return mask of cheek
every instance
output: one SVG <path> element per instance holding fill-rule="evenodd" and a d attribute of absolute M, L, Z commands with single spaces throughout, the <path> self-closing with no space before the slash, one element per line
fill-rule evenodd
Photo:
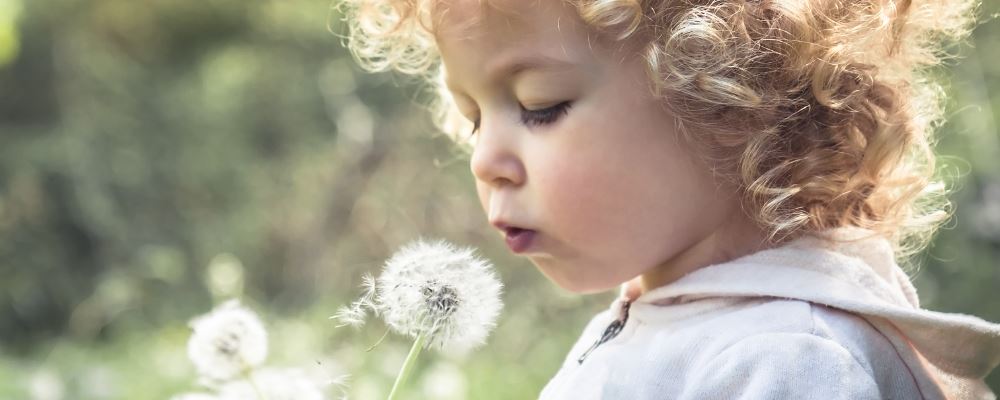
<path fill-rule="evenodd" d="M 486 186 L 482 183 L 476 180 L 475 184 L 478 200 L 479 198 L 480 202 L 484 207 L 486 209 L 488 197 L 488 192 Z"/>
<path fill-rule="evenodd" d="M 644 127 L 639 124 L 613 122 L 597 115 L 590 118 L 581 118 L 565 127 L 566 136 L 561 136 L 533 158 L 542 164 L 535 172 L 537 188 L 542 191 L 547 210 L 561 216 L 559 223 L 578 228 L 585 232 L 595 233 L 595 227 L 628 235 L 629 229 L 641 227 L 637 223 L 647 218 L 650 212 L 661 211 L 677 197 L 676 190 L 688 185 L 684 176 L 677 176 L 682 170 L 675 159 L 677 150 L 671 149 L 670 140 L 662 137 L 669 132 L 653 132 L 648 126 Z"/>
<path fill-rule="evenodd" d="M 478 199 L 486 217 L 489 218 L 490 209 L 489 198 L 489 189 L 487 185 L 477 180 L 475 184 L 476 186 L 477 195 Z"/>
<path fill-rule="evenodd" d="M 629 270 L 613 269 L 599 273 L 605 279 L 625 279 L 665 257 L 697 230 L 698 216 L 710 209 L 713 197 L 710 177 L 706 171 L 699 171 L 677 144 L 670 130 L 649 127 L 668 126 L 666 122 L 648 116 L 627 121 L 611 121 L 598 116 L 574 121 L 571 132 L 574 137 L 551 147 L 546 154 L 539 154 L 535 157 L 544 164 L 535 177 L 551 225 L 572 250 L 587 261 L 576 260 L 575 265 L 586 264 L 595 269 L 601 264 L 627 265 Z"/>
<path fill-rule="evenodd" d="M 658 166 L 632 162 L 628 154 L 631 149 L 593 142 L 588 149 L 547 157 L 544 168 L 536 180 L 546 215 L 556 234 L 577 252 L 587 252 L 589 257 L 607 261 L 633 251 L 629 246 L 636 241 L 635 235 L 647 236 L 662 234 L 662 224 L 657 222 L 669 201 L 668 194 L 657 188 L 665 177 L 661 174 L 651 177 L 641 169 L 657 170 Z"/>

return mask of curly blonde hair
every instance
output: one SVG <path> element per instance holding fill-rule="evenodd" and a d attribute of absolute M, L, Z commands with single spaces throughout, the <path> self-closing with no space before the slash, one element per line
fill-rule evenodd
<path fill-rule="evenodd" d="M 964 39 L 971 30 L 978 5 L 976 0 L 567 0 L 595 33 L 637 45 L 646 62 L 651 89 L 677 118 L 682 137 L 714 166 L 716 174 L 738 185 L 742 208 L 777 242 L 838 226 L 861 226 L 891 240 L 899 260 L 911 268 L 911 257 L 925 248 L 952 210 L 944 183 L 936 178 L 933 131 L 942 122 L 943 89 L 930 74 L 947 56 L 948 45 Z M 423 78 L 435 92 L 430 106 L 440 129 L 468 152 L 460 133 L 472 124 L 461 117 L 443 83 L 431 20 L 433 0 L 344 0 L 339 3 L 348 23 L 348 46 L 361 65 L 371 71 L 395 70 Z"/>

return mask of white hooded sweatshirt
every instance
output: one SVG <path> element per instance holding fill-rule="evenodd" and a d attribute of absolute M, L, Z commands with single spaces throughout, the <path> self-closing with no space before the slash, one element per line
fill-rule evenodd
<path fill-rule="evenodd" d="M 777 247 L 693 271 L 676 281 L 631 299 L 634 288 L 623 286 L 621 296 L 589 322 L 561 368 L 540 394 L 540 400 L 780 399 L 996 399 L 994 394 L 982 379 L 1000 363 L 1000 326 L 970 315 L 943 313 L 922 309 L 908 275 L 896 263 L 890 242 L 859 227 L 829 229 L 825 234 L 844 239 L 868 238 L 848 243 L 831 242 L 805 236 Z"/>

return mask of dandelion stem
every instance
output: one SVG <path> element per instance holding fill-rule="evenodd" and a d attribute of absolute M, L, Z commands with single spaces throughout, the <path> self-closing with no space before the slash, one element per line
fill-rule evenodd
<path fill-rule="evenodd" d="M 387 400 L 391 400 L 395 399 L 399 389 L 411 371 L 419 354 L 422 350 L 425 339 L 424 333 L 420 333 L 415 340 L 413 345 L 398 375 Z"/>
<path fill-rule="evenodd" d="M 264 396 L 264 392 L 261 392 L 259 387 L 257 387 L 257 382 L 253 382 L 253 374 L 250 373 L 250 371 L 253 367 L 245 361 L 241 357 L 240 364 L 244 367 L 239 369 L 242 374 L 244 379 L 249 383 L 257 397 L 258 400 L 267 400 L 267 396 Z"/>
<path fill-rule="evenodd" d="M 268 400 L 267 398 L 260 389 L 257 385 L 253 378 L 252 374 L 250 372 L 250 368 L 245 367 L 243 370 L 243 375 L 253 389 L 256 395 L 259 400 Z"/>

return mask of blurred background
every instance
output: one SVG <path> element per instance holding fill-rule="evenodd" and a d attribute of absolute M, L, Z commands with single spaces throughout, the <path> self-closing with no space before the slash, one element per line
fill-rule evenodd
<path fill-rule="evenodd" d="M 334 32 L 344 32 L 326 0 L 0 0 L 0 399 L 160 399 L 196 388 L 194 370 L 187 358 L 188 320 L 235 296 L 260 313 L 270 331 L 270 365 L 308 366 L 332 377 L 348 372 L 351 398 L 384 398 L 411 343 L 392 334 L 374 352 L 363 352 L 385 332 L 378 320 L 359 330 L 337 327 L 328 317 L 359 294 L 362 273 L 376 270 L 397 247 L 417 237 L 439 237 L 475 247 L 498 266 L 505 286 L 505 308 L 488 346 L 468 355 L 424 353 L 409 386 L 410 399 L 535 399 L 591 315 L 606 308 L 613 293 L 579 297 L 556 288 L 525 260 L 512 257 L 479 208 L 467 160 L 431 127 L 417 82 L 393 74 L 367 74 L 358 69 Z M 983 5 L 984 22 L 940 74 L 951 79 L 948 120 L 939 133 L 940 162 L 955 190 L 956 215 L 926 252 L 915 282 L 926 309 L 970 314 L 1000 322 L 1000 137 L 997 126 L 1000 109 L 1000 3 L 990 0 Z M 1000 371 L 987 378 L 994 391 L 1000 391 Z"/>

